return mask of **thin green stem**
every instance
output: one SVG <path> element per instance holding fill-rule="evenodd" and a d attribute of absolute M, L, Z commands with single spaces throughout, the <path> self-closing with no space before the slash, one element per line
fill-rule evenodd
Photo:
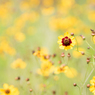
<path fill-rule="evenodd" d="M 85 81 L 82 87 L 83 87 L 93 72 L 94 70 L 94 68 L 93 68 Z"/>
<path fill-rule="evenodd" d="M 87 73 L 89 67 L 89 63 L 85 74 L 84 80 L 85 80 Z"/>
<path fill-rule="evenodd" d="M 95 50 L 85 39 L 86 42 L 90 47 L 91 48 L 95 51 Z"/>
<path fill-rule="evenodd" d="M 77 86 L 79 89 L 80 95 L 82 95 L 81 92 L 81 90 L 79 86 L 77 84 Z"/>

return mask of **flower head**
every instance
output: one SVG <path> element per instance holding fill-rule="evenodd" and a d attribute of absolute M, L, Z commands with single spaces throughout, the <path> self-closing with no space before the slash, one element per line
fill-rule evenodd
<path fill-rule="evenodd" d="M 26 66 L 26 64 L 22 59 L 18 58 L 18 59 L 14 61 L 11 65 L 12 68 L 15 69 L 19 68 L 24 69 Z"/>
<path fill-rule="evenodd" d="M 5 83 L 3 86 L 3 89 L 0 89 L 1 94 L 0 95 L 19 95 L 19 92 L 17 88 L 16 88 L 12 85 L 9 86 L 9 85 Z"/>
<path fill-rule="evenodd" d="M 71 36 L 70 35 L 67 31 L 64 35 L 63 37 L 62 35 L 58 37 L 58 42 L 60 50 L 61 49 L 66 49 L 64 50 L 72 49 L 72 47 L 76 44 L 75 37 Z"/>
<path fill-rule="evenodd" d="M 92 86 L 91 85 L 89 89 L 90 91 L 90 92 L 94 93 L 94 95 L 95 95 L 95 77 L 95 75 L 91 81 L 90 79 L 90 84 L 91 82 Z"/>

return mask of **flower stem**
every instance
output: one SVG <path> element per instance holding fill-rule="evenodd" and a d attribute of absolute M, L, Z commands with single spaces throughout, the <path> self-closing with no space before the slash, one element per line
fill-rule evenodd
<path fill-rule="evenodd" d="M 95 51 L 95 50 L 85 39 L 86 42 L 90 47 L 91 48 Z"/>
<path fill-rule="evenodd" d="M 93 72 L 94 71 L 94 67 L 92 70 L 85 81 L 82 87 L 83 87 Z"/>

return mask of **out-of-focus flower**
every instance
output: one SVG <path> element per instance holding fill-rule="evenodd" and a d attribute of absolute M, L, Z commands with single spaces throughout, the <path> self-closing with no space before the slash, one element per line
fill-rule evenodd
<path fill-rule="evenodd" d="M 25 36 L 24 33 L 20 32 L 17 32 L 15 35 L 15 39 L 19 42 L 21 42 L 25 40 Z"/>
<path fill-rule="evenodd" d="M 91 81 L 90 79 L 90 84 L 94 86 L 95 86 L 95 75 Z"/>
<path fill-rule="evenodd" d="M 50 21 L 49 25 L 51 29 L 56 31 L 59 30 L 63 30 L 61 31 L 69 29 L 73 27 L 75 27 L 81 24 L 79 23 L 81 22 L 78 18 L 71 16 L 69 16 L 64 18 L 60 17 L 61 18 L 57 17 L 52 17 L 50 20 Z"/>
<path fill-rule="evenodd" d="M 66 70 L 65 74 L 68 78 L 72 78 L 76 77 L 78 73 L 77 72 L 74 68 L 67 68 L 67 72 Z"/>
<path fill-rule="evenodd" d="M 90 79 L 90 82 L 92 86 L 91 85 L 89 89 L 90 91 L 91 92 L 95 95 L 95 75 L 91 81 Z"/>
<path fill-rule="evenodd" d="M 53 6 L 54 2 L 54 0 L 42 0 L 42 5 L 45 7 L 49 7 Z"/>
<path fill-rule="evenodd" d="M 26 63 L 23 61 L 21 60 L 23 59 L 18 58 L 18 59 L 14 61 L 11 65 L 12 68 L 15 69 L 19 68 L 24 69 L 26 67 Z"/>
<path fill-rule="evenodd" d="M 8 41 L 6 40 L 2 40 L 0 44 L 0 49 L 4 52 L 8 54 L 13 56 L 14 54 L 15 56 L 16 52 L 14 48 L 10 46 Z"/>
<path fill-rule="evenodd" d="M 95 22 L 95 11 L 90 10 L 88 13 L 88 17 L 91 22 Z"/>
<path fill-rule="evenodd" d="M 78 48 L 78 52 L 77 49 L 74 49 L 72 54 L 74 54 L 72 55 L 76 58 L 78 58 L 82 56 L 81 52 L 85 52 L 85 49 L 81 48 Z"/>
<path fill-rule="evenodd" d="M 58 37 L 58 42 L 60 50 L 61 49 L 68 50 L 68 49 L 72 49 L 72 47 L 76 44 L 75 37 L 71 36 L 70 35 L 67 31 L 64 35 L 63 37 L 62 35 Z"/>
<path fill-rule="evenodd" d="M 56 81 L 60 78 L 58 76 L 54 76 L 54 80 Z"/>
<path fill-rule="evenodd" d="M 46 84 L 41 84 L 40 83 L 39 88 L 41 91 L 45 91 L 46 87 L 47 87 Z"/>
<path fill-rule="evenodd" d="M 26 32 L 28 35 L 32 35 L 35 34 L 36 30 L 35 27 L 28 27 L 26 31 Z"/>
<path fill-rule="evenodd" d="M 16 88 L 12 85 L 9 86 L 9 85 L 5 83 L 4 85 L 3 83 L 3 89 L 0 89 L 1 94 L 0 95 L 19 95 L 19 92 L 17 88 Z"/>
<path fill-rule="evenodd" d="M 54 72 L 56 74 L 63 73 L 67 71 L 68 67 L 69 66 L 62 65 L 59 67 L 55 67 Z"/>
<path fill-rule="evenodd" d="M 37 73 L 44 76 L 49 76 L 53 71 L 53 67 L 52 63 L 48 61 L 44 61 L 41 65 L 41 69 L 39 69 L 38 68 Z"/>
<path fill-rule="evenodd" d="M 95 45 L 95 35 L 94 37 L 93 35 L 92 40 L 94 43 Z"/>
<path fill-rule="evenodd" d="M 58 4 L 57 5 L 57 9 L 60 14 L 67 14 L 74 4 L 75 2 L 75 0 L 67 0 L 69 1 L 64 0 L 60 0 Z"/>
<path fill-rule="evenodd" d="M 48 53 L 47 49 L 45 48 L 39 48 L 41 49 L 34 52 L 36 53 L 33 53 L 33 55 L 39 57 L 43 57 L 43 55 L 47 55 Z"/>
<path fill-rule="evenodd" d="M 42 6 L 42 14 L 45 15 L 50 15 L 54 13 L 54 7 L 43 8 Z"/>

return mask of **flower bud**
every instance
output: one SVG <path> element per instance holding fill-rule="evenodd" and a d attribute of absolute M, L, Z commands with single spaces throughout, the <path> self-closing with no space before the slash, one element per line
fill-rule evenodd
<path fill-rule="evenodd" d="M 71 33 L 71 36 L 74 36 L 74 33 Z"/>
<path fill-rule="evenodd" d="M 20 80 L 20 77 L 16 77 L 15 80 Z"/>
<path fill-rule="evenodd" d="M 56 93 L 56 91 L 52 91 L 53 94 L 55 95 Z"/>
<path fill-rule="evenodd" d="M 33 50 L 32 53 L 33 54 L 36 52 Z"/>
<path fill-rule="evenodd" d="M 39 46 L 37 49 L 39 52 L 41 50 Z"/>
<path fill-rule="evenodd" d="M 90 84 L 87 84 L 87 88 L 91 87 L 90 86 Z"/>
<path fill-rule="evenodd" d="M 27 78 L 26 81 L 29 81 L 29 78 Z"/>
<path fill-rule="evenodd" d="M 53 54 L 52 56 L 53 58 L 56 57 L 56 54 Z"/>
<path fill-rule="evenodd" d="M 67 56 L 69 59 L 71 56 L 69 52 Z"/>
<path fill-rule="evenodd" d="M 83 55 L 85 55 L 85 53 L 83 52 L 80 53 Z"/>
<path fill-rule="evenodd" d="M 65 57 L 65 54 L 63 53 L 62 52 L 61 57 Z"/>
<path fill-rule="evenodd" d="M 85 37 L 82 35 L 80 35 L 83 40 L 85 40 Z"/>
<path fill-rule="evenodd" d="M 30 93 L 31 92 L 34 90 L 30 89 Z"/>
<path fill-rule="evenodd" d="M 74 82 L 73 86 L 77 86 L 76 82 L 75 84 Z"/>
<path fill-rule="evenodd" d="M 65 92 L 65 95 L 68 95 L 68 92 Z"/>
<path fill-rule="evenodd" d="M 63 62 L 61 60 L 57 63 L 61 64 Z"/>

